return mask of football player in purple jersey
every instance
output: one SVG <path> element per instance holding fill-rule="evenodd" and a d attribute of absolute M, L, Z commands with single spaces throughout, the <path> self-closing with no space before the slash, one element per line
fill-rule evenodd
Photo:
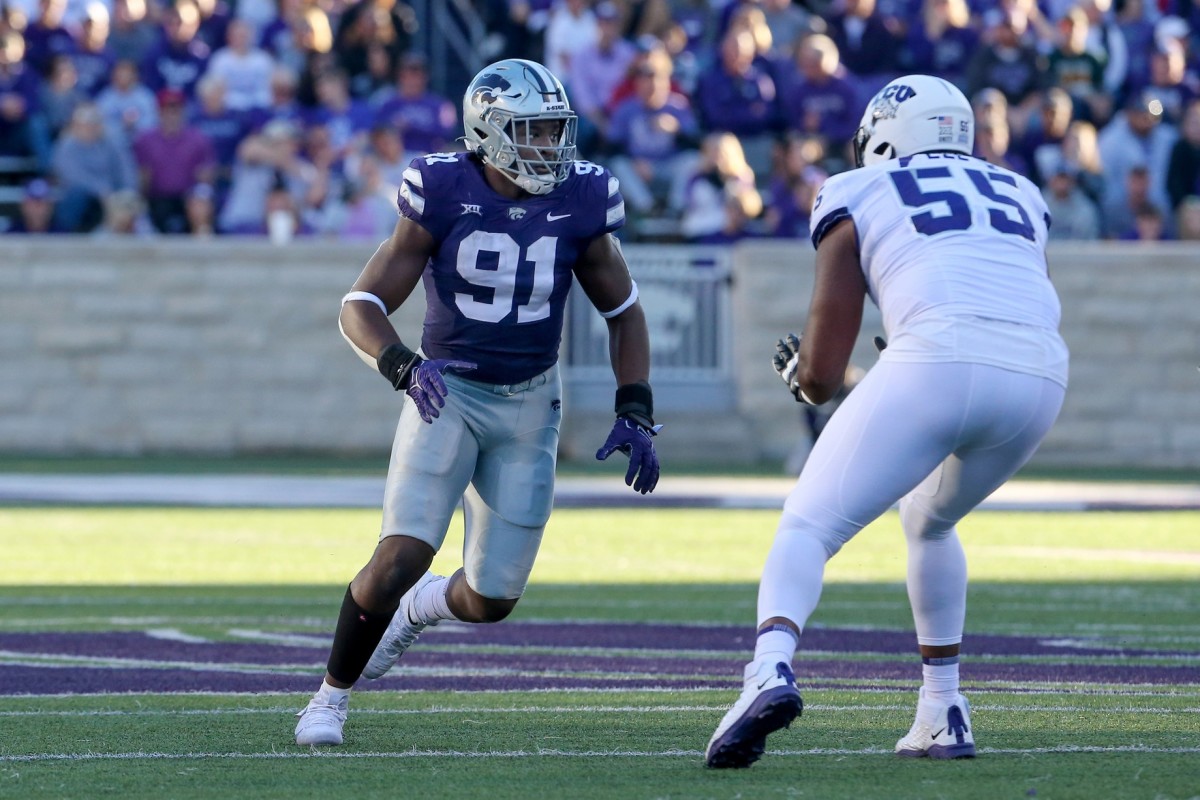
<path fill-rule="evenodd" d="M 596 455 L 601 461 L 619 449 L 630 458 L 625 482 L 642 494 L 653 491 L 659 476 L 649 372 L 649 339 L 637 290 L 613 233 L 624 223 L 624 206 L 617 182 L 603 167 L 575 159 L 576 120 L 560 81 L 541 64 L 512 58 L 485 67 L 470 83 L 463 100 L 466 152 L 417 157 L 405 172 L 398 199 L 400 219 L 390 239 L 381 244 L 342 303 L 340 329 L 355 351 L 406 396 L 395 436 L 385 494 L 381 535 L 373 556 L 352 581 L 344 597 L 323 685 L 299 716 L 295 740 L 302 745 L 340 745 L 350 689 L 360 677 L 381 678 L 426 627 L 442 620 L 488 623 L 505 619 L 524 592 L 552 506 L 562 393 L 557 361 L 567 297 L 573 277 L 609 325 L 611 361 L 617 382 L 614 429 Z M 409 298 L 419 280 L 424 282 L 427 309 L 419 353 L 403 344 L 387 317 Z M 460 500 L 465 510 L 464 566 L 447 578 L 428 572 Z"/>

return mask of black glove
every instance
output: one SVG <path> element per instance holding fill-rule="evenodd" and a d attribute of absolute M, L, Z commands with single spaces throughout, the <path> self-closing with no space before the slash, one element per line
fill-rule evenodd
<path fill-rule="evenodd" d="M 881 336 L 875 336 L 873 340 L 874 345 L 878 352 L 881 353 L 886 349 L 887 343 L 885 339 Z"/>
<path fill-rule="evenodd" d="M 813 405 L 804 395 L 797 378 L 799 358 L 800 337 L 793 333 L 789 333 L 785 337 L 778 340 L 776 347 L 777 351 L 772 360 L 774 369 L 785 383 L 793 396 L 797 401 L 808 405 Z"/>

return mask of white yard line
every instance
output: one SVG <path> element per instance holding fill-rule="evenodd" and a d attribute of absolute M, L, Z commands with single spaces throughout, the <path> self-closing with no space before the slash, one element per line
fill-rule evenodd
<path fill-rule="evenodd" d="M 286 760 L 324 758 L 347 759 L 466 758 L 489 759 L 546 758 L 595 759 L 630 758 L 701 758 L 703 751 L 672 749 L 657 751 L 569 751 L 549 749 L 504 751 L 418 750 L 383 752 L 355 752 L 298 748 L 294 750 L 252 753 L 224 752 L 198 752 L 172 753 L 139 751 L 122 753 L 58 753 L 0 756 L 0 763 L 14 763 L 152 760 L 172 761 L 206 759 L 241 760 Z M 1055 747 L 1033 748 L 979 748 L 979 754 L 1016 755 L 1091 753 L 1193 754 L 1200 753 L 1200 747 L 1155 747 L 1143 745 L 1130 745 L 1110 747 L 1079 745 L 1063 745 Z M 818 748 L 799 750 L 769 750 L 767 756 L 817 756 L 894 755 L 890 748 L 871 747 L 859 749 Z"/>

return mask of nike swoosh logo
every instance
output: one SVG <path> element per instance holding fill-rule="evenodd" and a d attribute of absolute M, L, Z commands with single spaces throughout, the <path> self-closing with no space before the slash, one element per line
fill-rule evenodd
<path fill-rule="evenodd" d="M 571 216 L 571 214 L 566 214 L 556 215 L 552 213 L 547 213 L 546 218 L 548 222 L 551 222 Z"/>
<path fill-rule="evenodd" d="M 932 737 L 933 739 L 937 739 L 946 729 L 944 726 L 942 729 L 940 729 L 934 733 L 933 733 Z"/>

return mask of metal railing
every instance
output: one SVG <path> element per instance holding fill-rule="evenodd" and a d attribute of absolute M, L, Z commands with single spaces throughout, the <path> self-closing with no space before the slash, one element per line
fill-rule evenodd
<path fill-rule="evenodd" d="M 731 342 L 731 255 L 726 248 L 642 245 L 625 247 L 625 254 L 637 286 L 650 333 L 653 381 L 657 399 L 668 395 L 689 398 L 689 406 L 726 407 L 732 400 L 721 388 L 732 385 Z M 588 385 L 613 383 L 606 324 L 577 285 L 570 296 L 563 355 L 564 377 L 577 401 L 586 398 Z M 611 396 L 602 392 L 603 403 L 611 404 Z M 704 392 L 695 393 L 696 386 L 706 387 Z"/>

